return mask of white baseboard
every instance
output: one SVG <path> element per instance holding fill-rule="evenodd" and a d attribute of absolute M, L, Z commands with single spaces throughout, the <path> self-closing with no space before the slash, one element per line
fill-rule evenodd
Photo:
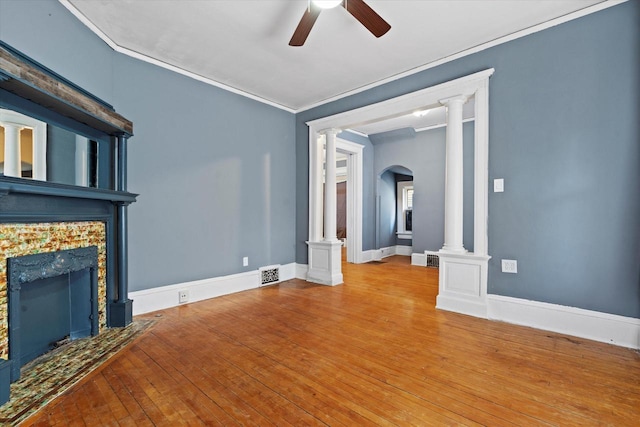
<path fill-rule="evenodd" d="M 421 266 L 425 266 L 426 268 L 427 263 L 427 259 L 425 253 L 412 253 L 411 256 L 411 265 Z"/>
<path fill-rule="evenodd" d="M 496 295 L 487 295 L 488 319 L 496 320 L 565 334 L 634 349 L 640 349 L 640 319 L 615 315 L 565 306 Z"/>
<path fill-rule="evenodd" d="M 372 261 L 378 261 L 384 258 L 396 255 L 406 256 L 410 256 L 412 251 L 412 246 L 395 245 L 395 246 L 386 247 L 379 249 L 375 249 L 362 252 L 361 264 Z"/>
<path fill-rule="evenodd" d="M 295 263 L 295 278 L 303 280 L 307 280 L 308 266 L 307 264 L 301 264 Z"/>
<path fill-rule="evenodd" d="M 366 263 L 375 260 L 376 252 L 378 251 L 374 250 L 369 250 L 361 252 L 361 257 L 359 261 L 359 263 Z"/>
<path fill-rule="evenodd" d="M 259 287 L 259 269 L 247 272 L 165 286 L 145 290 L 130 292 L 128 297 L 133 300 L 133 315 L 137 315 L 174 307 L 179 305 L 178 296 L 179 291 L 188 291 L 189 297 L 189 303 L 195 302 Z M 295 263 L 280 265 L 280 281 L 289 280 L 295 278 L 298 271 Z"/>
<path fill-rule="evenodd" d="M 412 246 L 396 245 L 395 248 L 395 255 L 407 256 L 411 256 L 412 254 Z"/>

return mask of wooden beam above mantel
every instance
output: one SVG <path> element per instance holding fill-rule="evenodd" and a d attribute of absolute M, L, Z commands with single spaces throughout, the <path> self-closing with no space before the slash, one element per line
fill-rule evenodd
<path fill-rule="evenodd" d="M 124 134 L 128 137 L 133 135 L 133 123 L 120 115 L 108 104 L 91 95 L 87 92 L 63 78 L 54 72 L 27 57 L 4 43 L 0 42 L 0 88 L 4 89 L 17 95 L 79 122 L 112 135 Z"/>

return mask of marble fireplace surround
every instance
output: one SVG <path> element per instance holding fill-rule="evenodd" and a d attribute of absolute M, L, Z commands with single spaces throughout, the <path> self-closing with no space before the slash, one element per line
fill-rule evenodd
<path fill-rule="evenodd" d="M 107 297 L 106 274 L 107 269 L 106 256 L 106 236 L 105 223 L 98 221 L 77 221 L 75 222 L 36 223 L 35 224 L 23 223 L 0 224 L 0 358 L 5 359 L 9 358 L 9 324 L 7 263 L 7 259 L 30 255 L 55 252 L 96 246 L 98 254 L 97 272 L 98 294 L 98 328 L 102 331 L 107 325 Z"/>
<path fill-rule="evenodd" d="M 7 259 L 8 312 L 9 326 L 9 358 L 13 361 L 10 374 L 11 381 L 17 381 L 21 374 L 21 367 L 42 352 L 47 352 L 55 348 L 56 340 L 72 340 L 98 335 L 98 292 L 97 277 L 98 255 L 97 246 L 88 246 L 52 252 L 45 252 Z M 47 279 L 56 279 L 53 285 Z M 48 297 L 46 301 L 41 298 L 43 294 Z"/>

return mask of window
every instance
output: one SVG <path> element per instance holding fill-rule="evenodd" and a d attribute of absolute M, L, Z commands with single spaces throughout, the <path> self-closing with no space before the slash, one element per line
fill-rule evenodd
<path fill-rule="evenodd" d="M 401 181 L 397 183 L 397 236 L 401 239 L 412 239 L 412 220 L 413 200 L 414 192 L 413 181 Z"/>

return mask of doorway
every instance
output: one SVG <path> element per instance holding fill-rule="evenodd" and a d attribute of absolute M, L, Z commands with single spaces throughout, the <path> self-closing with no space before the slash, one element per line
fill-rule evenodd
<path fill-rule="evenodd" d="M 324 242 L 322 235 L 322 160 L 323 146 L 322 135 L 328 131 L 335 133 L 364 124 L 410 114 L 417 111 L 435 108 L 454 100 L 473 99 L 475 115 L 474 140 L 474 212 L 473 253 L 465 252 L 453 253 L 445 247 L 440 251 L 440 283 L 437 307 L 482 317 L 486 317 L 487 273 L 489 256 L 487 227 L 488 209 L 488 184 L 489 78 L 494 72 L 494 68 L 483 71 L 430 87 L 422 90 L 367 106 L 311 121 L 306 123 L 309 127 L 309 242 L 309 271 L 322 269 L 327 277 L 341 277 L 339 261 L 341 256 L 329 263 L 326 247 L 331 242 Z M 445 213 L 445 231 L 458 222 L 458 217 Z M 452 158 L 462 164 L 462 150 L 455 152 Z M 362 228 L 362 212 L 358 212 L 356 231 Z M 358 192 L 362 198 L 362 188 Z"/>

